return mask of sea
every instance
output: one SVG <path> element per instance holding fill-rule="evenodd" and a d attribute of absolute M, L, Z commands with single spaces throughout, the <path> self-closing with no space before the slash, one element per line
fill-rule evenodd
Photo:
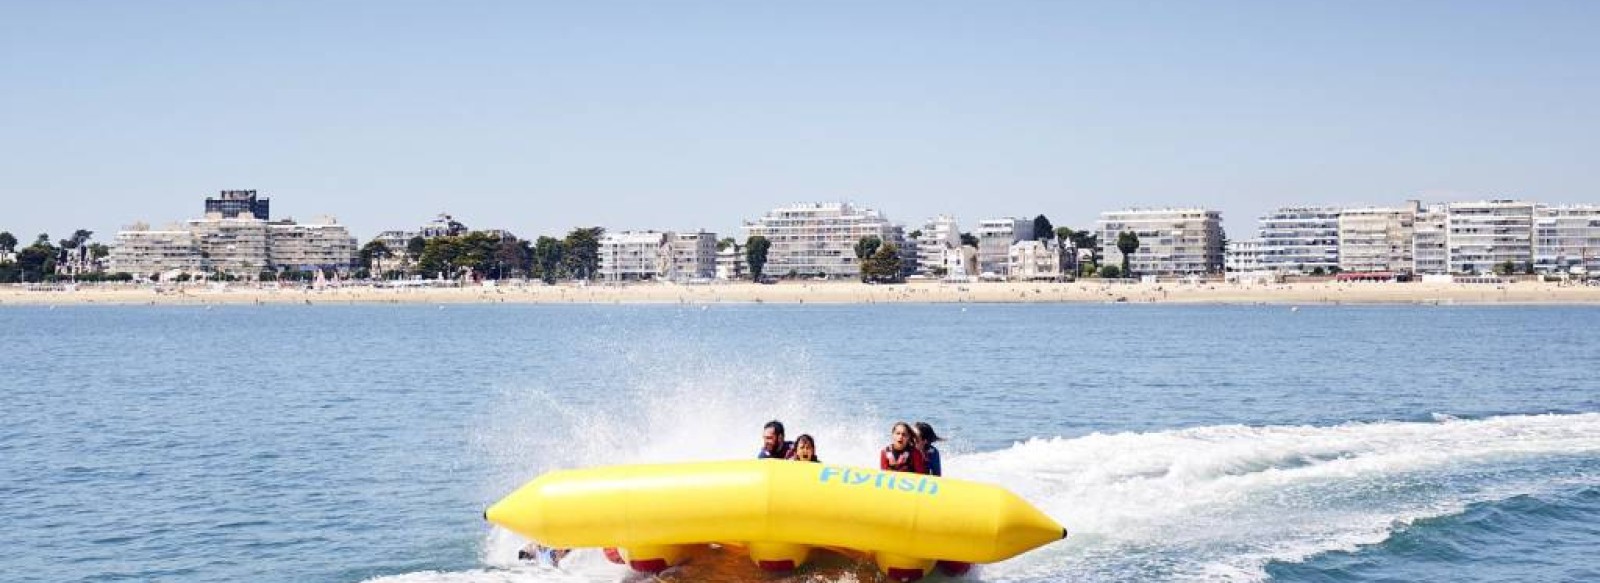
<path fill-rule="evenodd" d="M 578 550 L 558 568 L 516 561 L 523 540 L 482 521 L 485 507 L 544 471 L 606 464 L 751 458 L 768 419 L 814 436 L 824 462 L 873 466 L 895 420 L 929 421 L 944 438 L 944 475 L 1004 485 L 1069 527 L 1070 538 L 976 570 L 969 581 L 1078 581 L 1600 581 L 1600 310 L 1585 307 L 1034 305 L 315 305 L 0 307 L 0 581 L 371 582 L 875 581 L 873 567 L 835 558 L 784 576 L 769 576 L 725 550 L 708 549 L 657 578 L 632 575 L 591 550 Z"/>

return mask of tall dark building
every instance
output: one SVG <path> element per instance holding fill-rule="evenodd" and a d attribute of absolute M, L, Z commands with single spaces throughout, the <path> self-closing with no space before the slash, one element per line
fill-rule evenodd
<path fill-rule="evenodd" d="M 217 198 L 208 197 L 205 202 L 205 213 L 221 213 L 224 218 L 234 218 L 244 214 L 252 215 L 256 218 L 263 220 L 269 220 L 269 209 L 270 199 L 264 198 L 257 199 L 257 190 L 222 190 Z"/>

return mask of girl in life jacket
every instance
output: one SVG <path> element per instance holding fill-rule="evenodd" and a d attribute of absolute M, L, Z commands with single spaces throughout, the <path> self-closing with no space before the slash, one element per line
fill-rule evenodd
<path fill-rule="evenodd" d="M 927 475 L 942 476 L 941 454 L 934 444 L 942 439 L 927 422 L 920 421 L 915 423 L 916 435 L 916 446 L 923 452 L 926 464 Z"/>
<path fill-rule="evenodd" d="M 916 435 L 912 427 L 907 423 L 902 421 L 894 424 L 892 431 L 890 444 L 880 452 L 880 469 L 885 470 L 923 474 L 927 472 L 926 461 L 923 452 L 918 449 L 915 444 Z"/>
<path fill-rule="evenodd" d="M 808 434 L 802 434 L 795 439 L 794 456 L 790 459 L 803 462 L 820 463 L 820 459 L 816 456 L 816 449 L 814 438 Z"/>

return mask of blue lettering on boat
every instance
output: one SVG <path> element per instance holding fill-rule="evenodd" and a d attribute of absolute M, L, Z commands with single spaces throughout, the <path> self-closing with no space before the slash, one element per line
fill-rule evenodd
<path fill-rule="evenodd" d="M 826 484 L 835 484 L 844 486 L 894 490 L 911 493 L 937 495 L 939 490 L 939 480 L 924 476 L 918 476 L 895 472 L 884 472 L 832 466 L 823 466 L 819 475 L 819 481 Z"/>

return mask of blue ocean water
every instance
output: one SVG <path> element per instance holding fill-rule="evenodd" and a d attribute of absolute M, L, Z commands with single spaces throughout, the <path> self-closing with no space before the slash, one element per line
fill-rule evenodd
<path fill-rule="evenodd" d="M 546 469 L 607 463 L 748 457 L 758 445 L 760 424 L 773 417 L 815 436 L 827 461 L 871 465 L 895 419 L 926 419 L 947 436 L 945 474 L 1002 483 L 1056 517 L 1075 533 L 1065 541 L 976 572 L 985 581 L 1139 581 L 1596 580 L 1600 514 L 1600 310 L 1550 307 L 1231 307 L 961 304 L 881 306 L 263 306 L 0 308 L 0 581 L 620 581 L 627 577 L 592 554 L 579 554 L 560 570 L 520 565 L 513 559 L 520 540 L 481 522 L 482 508 Z M 742 561 L 706 560 L 670 577 L 679 580 L 766 581 Z M 871 570 L 835 565 L 801 571 L 795 581 L 867 580 Z"/>

